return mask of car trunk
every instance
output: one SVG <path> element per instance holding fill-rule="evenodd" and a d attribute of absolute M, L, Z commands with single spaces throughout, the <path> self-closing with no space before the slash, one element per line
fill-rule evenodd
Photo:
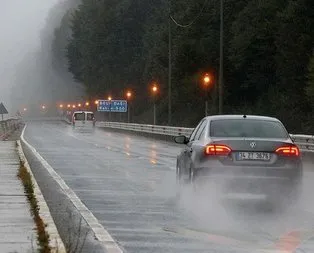
<path fill-rule="evenodd" d="M 264 165 L 271 166 L 281 166 L 285 164 L 286 159 L 279 156 L 275 153 L 276 149 L 283 146 L 292 145 L 292 141 L 289 139 L 274 139 L 248 138 L 213 138 L 211 144 L 223 144 L 228 146 L 232 150 L 231 154 L 227 157 L 219 157 L 219 159 L 223 164 L 228 165 L 251 166 L 260 166 Z"/>

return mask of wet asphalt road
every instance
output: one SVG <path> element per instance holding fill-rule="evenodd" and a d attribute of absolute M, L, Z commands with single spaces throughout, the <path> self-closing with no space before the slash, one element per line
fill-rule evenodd
<path fill-rule="evenodd" d="M 257 250 L 268 250 L 285 249 L 289 252 L 314 252 L 314 246 L 311 240 L 314 230 L 314 199 L 312 195 L 314 188 L 314 167 L 309 163 L 304 164 L 305 168 L 304 191 L 299 203 L 289 209 L 281 212 L 273 213 L 256 206 L 247 208 L 225 208 L 213 200 L 213 193 L 209 193 L 199 199 L 187 193 L 180 201 L 175 198 L 175 158 L 181 148 L 175 144 L 127 134 L 110 132 L 101 129 L 93 133 L 74 132 L 70 126 L 60 122 L 34 122 L 28 124 L 25 133 L 25 138 L 47 161 L 74 191 L 125 252 L 136 253 L 151 253 L 159 252 L 163 253 L 242 252 L 261 252 Z M 294 247 L 299 247 L 301 251 L 293 251 Z"/>

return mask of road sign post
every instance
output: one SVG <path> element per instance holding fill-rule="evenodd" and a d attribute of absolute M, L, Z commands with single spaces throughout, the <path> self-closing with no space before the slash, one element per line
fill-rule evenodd
<path fill-rule="evenodd" d="M 4 114 L 8 114 L 8 112 L 3 103 L 0 103 L 0 112 L 2 120 L 3 122 L 4 118 Z"/>

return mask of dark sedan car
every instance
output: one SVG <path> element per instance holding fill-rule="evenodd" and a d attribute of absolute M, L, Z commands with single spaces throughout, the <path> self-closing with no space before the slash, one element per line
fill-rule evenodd
<path fill-rule="evenodd" d="M 192 183 L 195 185 L 209 184 L 214 183 L 219 186 L 224 197 L 237 198 L 242 198 L 250 196 L 252 198 L 262 198 L 266 200 L 275 201 L 282 200 L 296 192 L 299 187 L 302 176 L 302 165 L 299 148 L 294 144 L 283 124 L 276 118 L 258 116 L 242 115 L 221 115 L 217 116 L 210 116 L 203 119 L 194 130 L 189 138 L 184 136 L 179 136 L 175 138 L 176 143 L 185 144 L 185 146 L 177 158 L 177 181 L 181 184 Z"/>

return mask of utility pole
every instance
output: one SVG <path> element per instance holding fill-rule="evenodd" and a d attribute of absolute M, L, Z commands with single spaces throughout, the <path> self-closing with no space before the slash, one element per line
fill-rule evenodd
<path fill-rule="evenodd" d="M 218 89 L 217 85 L 218 83 L 216 79 L 213 85 L 214 90 L 213 91 L 213 113 L 216 114 L 217 114 L 217 95 L 218 95 L 217 93 Z"/>
<path fill-rule="evenodd" d="M 153 104 L 154 102 L 153 107 L 153 125 L 156 125 L 156 98 L 158 90 L 158 88 L 156 84 L 154 84 L 152 88 L 153 96 Z"/>
<path fill-rule="evenodd" d="M 224 91 L 223 82 L 223 41 L 224 17 L 224 6 L 223 1 L 225 0 L 220 0 L 220 57 L 219 76 L 219 114 L 223 114 L 223 89 Z"/>
<path fill-rule="evenodd" d="M 130 112 L 131 106 L 129 101 L 128 109 L 126 110 L 128 110 L 127 113 L 127 123 L 130 123 Z"/>
<path fill-rule="evenodd" d="M 204 78 L 203 79 L 205 91 L 205 117 L 209 116 L 208 115 L 209 108 L 208 107 L 208 102 L 210 91 L 209 93 L 210 89 L 210 84 L 212 83 L 212 79 L 210 75 L 209 74 L 205 74 Z"/>
<path fill-rule="evenodd" d="M 172 39 L 171 22 L 172 24 L 171 17 L 171 0 L 169 0 L 168 19 L 168 51 L 168 61 L 169 59 L 168 66 L 168 123 L 169 127 L 171 125 L 172 115 L 172 79 L 171 81 L 172 73 Z"/>
<path fill-rule="evenodd" d="M 153 125 L 156 125 L 156 103 L 154 100 L 153 111 Z"/>

